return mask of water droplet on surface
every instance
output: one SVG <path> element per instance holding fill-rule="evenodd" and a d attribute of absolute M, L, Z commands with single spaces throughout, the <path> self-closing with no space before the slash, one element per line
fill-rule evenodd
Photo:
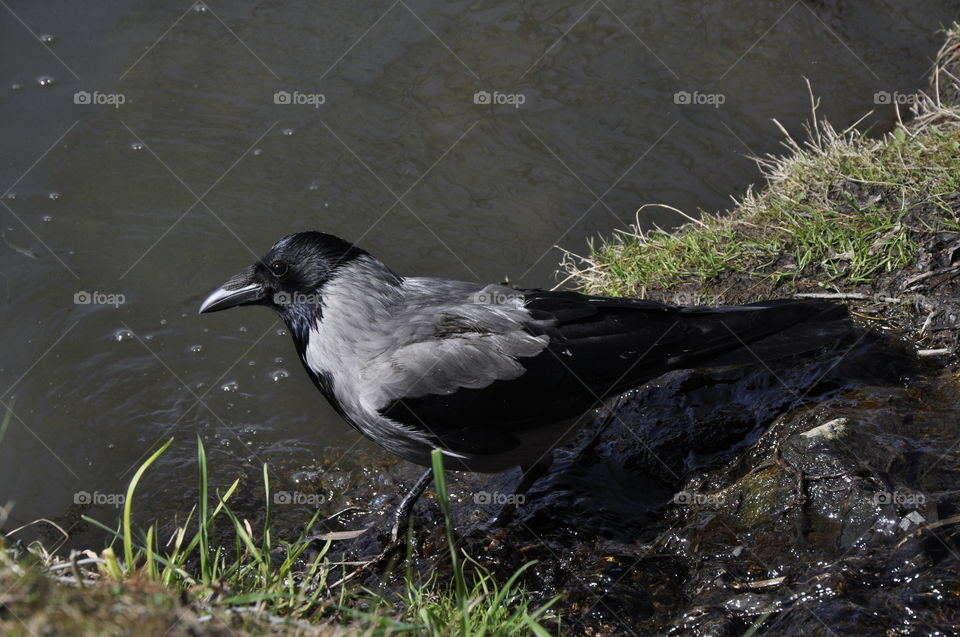
<path fill-rule="evenodd" d="M 52 191 L 48 193 L 48 199 L 52 200 L 56 200 L 60 198 L 60 193 L 55 191 Z"/>
<path fill-rule="evenodd" d="M 239 384 L 235 381 L 228 381 L 221 386 L 221 390 L 225 392 L 237 392 L 239 389 Z"/>
<path fill-rule="evenodd" d="M 125 328 L 123 329 L 119 329 L 114 331 L 113 336 L 117 342 L 121 342 L 131 340 L 134 338 L 134 333 L 130 330 Z"/>
<path fill-rule="evenodd" d="M 194 4 L 192 8 L 194 12 L 203 13 L 208 11 L 208 8 L 205 3 L 201 2 L 197 2 L 199 3 Z"/>
<path fill-rule="evenodd" d="M 49 215 L 46 215 L 42 217 L 42 221 L 47 222 L 51 222 L 53 221 L 53 217 Z"/>
<path fill-rule="evenodd" d="M 240 326 L 238 330 L 238 331 L 242 333 L 245 333 L 249 330 L 244 326 Z"/>
<path fill-rule="evenodd" d="M 317 191 L 319 188 L 318 184 L 312 183 L 308 185 L 308 190 L 313 191 Z"/>
<path fill-rule="evenodd" d="M 153 340 L 154 336 L 155 335 L 149 334 L 144 337 L 144 340 L 149 341 Z"/>
<path fill-rule="evenodd" d="M 568 357 L 573 355 L 570 349 L 564 349 L 562 352 L 563 355 L 568 356 Z"/>
<path fill-rule="evenodd" d="M 200 353 L 203 349 L 202 345 L 198 344 L 197 344 L 189 346 L 189 351 L 193 353 Z"/>
<path fill-rule="evenodd" d="M 129 147 L 131 150 L 138 151 L 143 150 L 144 146 L 145 145 L 138 141 L 134 141 L 129 143 Z"/>
<path fill-rule="evenodd" d="M 12 84 L 11 85 L 11 89 L 15 91 L 21 90 L 22 86 L 20 83 L 14 83 Z"/>
<path fill-rule="evenodd" d="M 277 335 L 282 337 L 287 335 L 287 331 L 283 328 L 279 328 L 275 331 Z"/>
<path fill-rule="evenodd" d="M 278 364 L 282 364 L 284 361 L 283 357 L 278 356 L 273 359 L 273 360 L 274 363 Z"/>
<path fill-rule="evenodd" d="M 274 382 L 279 382 L 289 377 L 289 372 L 284 369 L 278 369 L 268 373 L 268 378 Z"/>
<path fill-rule="evenodd" d="M 286 128 L 281 131 L 282 135 L 287 136 L 291 136 L 295 133 L 293 128 Z"/>
<path fill-rule="evenodd" d="M 160 325 L 162 326 L 167 325 L 168 322 L 167 319 L 161 319 L 160 321 Z"/>
<path fill-rule="evenodd" d="M 11 192 L 7 194 L 7 198 L 11 200 L 15 200 L 17 197 L 16 193 L 12 192 Z"/>
<path fill-rule="evenodd" d="M 53 77 L 49 76 L 41 76 L 36 79 L 38 85 L 41 87 L 49 87 L 55 85 L 56 81 Z"/>
<path fill-rule="evenodd" d="M 246 362 L 248 366 L 254 366 L 256 365 L 256 361 L 254 360 L 250 360 Z"/>
<path fill-rule="evenodd" d="M 45 44 L 51 44 L 53 43 L 55 39 L 53 35 L 49 34 L 43 34 L 39 36 L 40 41 L 44 43 Z"/>
<path fill-rule="evenodd" d="M 258 156 L 262 154 L 262 149 L 258 148 L 257 148 L 253 150 L 252 153 L 254 156 Z"/>

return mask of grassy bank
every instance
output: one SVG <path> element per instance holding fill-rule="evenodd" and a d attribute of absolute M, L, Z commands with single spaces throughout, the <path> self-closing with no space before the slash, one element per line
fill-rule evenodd
<path fill-rule="evenodd" d="M 237 517 L 228 504 L 240 481 L 222 493 L 209 493 L 204 446 L 198 441 L 199 502 L 167 541 L 160 542 L 156 524 L 137 526 L 132 516 L 138 482 L 151 463 L 169 447 L 171 440 L 154 453 L 133 477 L 127 491 L 122 517 L 115 529 L 87 517 L 114 540 L 103 552 L 72 553 L 67 560 L 48 553 L 43 546 L 15 547 L 0 536 L 0 635 L 129 635 L 133 625 L 142 636 L 211 635 L 255 636 L 280 633 L 298 635 L 550 635 L 541 622 L 553 620 L 547 615 L 552 602 L 533 608 L 519 582 L 526 565 L 504 582 L 457 548 L 450 524 L 446 486 L 439 453 L 435 453 L 436 489 L 446 523 L 447 555 L 439 557 L 449 566 L 450 579 L 416 573 L 408 566 L 394 585 L 375 591 L 364 588 L 348 576 L 357 565 L 338 563 L 327 555 L 338 534 L 318 538 L 306 536 L 317 515 L 299 537 L 288 542 L 275 538 L 270 523 L 270 482 L 268 466 L 263 467 L 266 520 L 259 530 Z M 213 531 L 225 522 L 233 535 Z M 0 529 L 6 512 L 0 508 Z M 0 427 L 9 423 L 9 412 Z"/>
<path fill-rule="evenodd" d="M 767 184 L 760 190 L 749 190 L 726 215 L 679 213 L 688 222 L 676 229 L 642 231 L 644 207 L 637 212 L 637 226 L 591 245 L 587 256 L 566 255 L 564 270 L 580 287 L 592 293 L 636 296 L 674 303 L 743 303 L 776 296 L 810 295 L 847 301 L 866 320 L 902 330 L 925 347 L 947 355 L 956 351 L 957 309 L 955 305 L 960 219 L 960 108 L 950 101 L 960 95 L 957 81 L 960 52 L 960 32 L 955 27 L 939 56 L 928 96 L 917 95 L 916 117 L 878 140 L 854 129 L 839 131 L 817 117 L 818 102 L 811 97 L 812 115 L 806 142 L 787 138 L 785 155 L 757 158 Z"/>

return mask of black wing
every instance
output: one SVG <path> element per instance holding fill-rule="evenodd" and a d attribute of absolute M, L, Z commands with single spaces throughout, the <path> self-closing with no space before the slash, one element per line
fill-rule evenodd
<path fill-rule="evenodd" d="M 765 302 L 744 306 L 688 307 L 667 305 L 645 300 L 591 296 L 570 292 L 524 290 L 525 306 L 531 319 L 519 328 L 537 336 L 548 335 L 550 344 L 537 356 L 517 359 L 525 373 L 511 380 L 496 380 L 484 388 L 459 389 L 451 393 L 395 400 L 380 412 L 385 416 L 408 425 L 429 430 L 443 448 L 474 454 L 493 454 L 507 452 L 519 443 L 513 432 L 580 416 L 601 400 L 640 385 L 671 370 L 698 366 L 800 323 L 819 322 L 833 326 L 827 332 L 835 331 L 839 319 L 847 332 L 846 308 L 831 303 L 786 300 Z"/>

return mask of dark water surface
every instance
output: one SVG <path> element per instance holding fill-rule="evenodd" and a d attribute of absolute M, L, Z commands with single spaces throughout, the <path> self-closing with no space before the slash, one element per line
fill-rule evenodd
<path fill-rule="evenodd" d="M 343 494 L 355 482 L 382 480 L 387 458 L 340 422 L 303 375 L 288 336 L 268 312 L 256 309 L 198 317 L 196 307 L 209 291 L 288 232 L 315 227 L 356 241 L 401 272 L 552 286 L 559 255 L 554 244 L 583 254 L 587 238 L 627 226 L 644 203 L 664 203 L 688 211 L 721 209 L 759 175 L 745 155 L 776 152 L 780 138 L 771 117 L 796 134 L 810 109 L 804 76 L 823 99 L 823 114 L 840 127 L 876 108 L 872 123 L 881 129 L 893 120 L 893 103 L 920 87 L 956 4 L 947 1 L 634 3 L 616 2 L 408 2 L 67 3 L 10 2 L 0 13 L 0 193 L 0 308 L 0 398 L 17 413 L 0 445 L 0 502 L 15 501 L 11 526 L 41 517 L 57 518 L 70 528 L 79 512 L 114 520 L 117 497 L 146 453 L 171 435 L 177 441 L 147 474 L 135 514 L 144 521 L 188 509 L 195 492 L 195 435 L 204 437 L 215 484 L 223 485 L 268 463 L 287 485 L 324 480 L 324 469 L 340 466 L 326 492 Z M 675 214 L 645 210 L 641 223 L 675 224 Z"/>

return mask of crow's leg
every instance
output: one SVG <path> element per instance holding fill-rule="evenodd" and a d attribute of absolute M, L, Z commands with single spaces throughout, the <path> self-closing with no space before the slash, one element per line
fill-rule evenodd
<path fill-rule="evenodd" d="M 620 409 L 624 401 L 624 395 L 622 394 L 616 398 L 613 405 L 610 407 L 601 424 L 593 434 L 589 442 L 581 448 L 578 453 L 578 457 L 592 450 L 599 441 L 602 436 L 612 423 L 617 417 L 617 413 Z"/>
<path fill-rule="evenodd" d="M 517 511 L 525 500 L 525 495 L 535 482 L 547 474 L 553 463 L 554 458 L 552 450 L 534 464 L 521 467 L 522 476 L 514 491 L 514 503 L 504 505 L 498 513 L 490 520 L 490 524 L 502 526 L 511 521 Z M 580 450 L 577 455 L 579 457 L 593 448 L 613 421 L 623 402 L 622 394 L 616 400 L 605 415 L 601 424 L 593 434 L 588 442 Z"/>
<path fill-rule="evenodd" d="M 552 448 L 545 456 L 532 465 L 521 467 L 522 472 L 522 476 L 520 481 L 515 488 L 515 495 L 525 495 L 535 482 L 548 473 L 554 461 Z"/>
<path fill-rule="evenodd" d="M 392 513 L 393 523 L 390 534 L 390 539 L 378 555 L 365 562 L 351 573 L 330 585 L 333 588 L 353 579 L 377 565 L 382 564 L 401 544 L 399 537 L 400 528 L 407 519 L 413 507 L 425 490 L 432 477 L 432 469 L 427 469 L 401 501 L 396 510 Z"/>
<path fill-rule="evenodd" d="M 514 515 L 525 501 L 527 492 L 537 480 L 547 474 L 553 463 L 553 451 L 549 450 L 540 460 L 533 464 L 521 466 L 522 476 L 514 490 L 513 497 L 513 503 L 505 503 L 500 509 L 487 523 L 491 525 L 504 526 L 512 520 Z"/>
<path fill-rule="evenodd" d="M 420 477 L 413 487 L 404 497 L 393 514 L 394 523 L 391 529 L 391 536 L 390 545 L 398 545 L 399 531 L 400 527 L 407 519 L 413 507 L 425 490 L 431 479 L 433 474 L 432 469 L 427 469 Z"/>

